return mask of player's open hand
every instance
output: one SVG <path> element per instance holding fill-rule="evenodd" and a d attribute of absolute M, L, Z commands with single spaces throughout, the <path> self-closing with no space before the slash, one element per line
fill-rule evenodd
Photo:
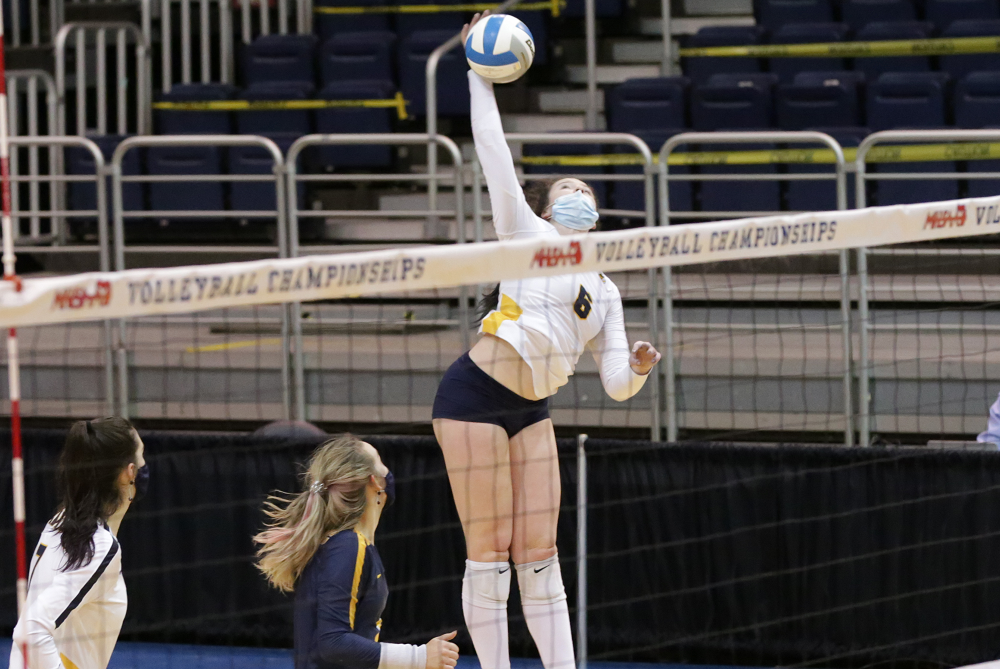
<path fill-rule="evenodd" d="M 470 22 L 464 25 L 461 32 L 463 50 L 467 40 L 470 29 L 481 19 L 490 15 L 490 10 L 485 10 L 484 12 L 475 14 Z"/>
<path fill-rule="evenodd" d="M 450 640 L 455 639 L 457 632 L 453 631 L 430 640 L 427 644 L 426 662 L 425 669 L 452 669 L 456 666 L 459 655 L 459 647 Z"/>
<path fill-rule="evenodd" d="M 633 345 L 629 361 L 631 367 L 637 374 L 646 375 L 661 358 L 661 355 L 649 342 L 637 341 Z"/>

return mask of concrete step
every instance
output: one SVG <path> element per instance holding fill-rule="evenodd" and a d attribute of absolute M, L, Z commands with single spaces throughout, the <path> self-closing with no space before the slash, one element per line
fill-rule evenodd
<path fill-rule="evenodd" d="M 663 40 L 622 40 L 611 43 L 612 61 L 616 64 L 658 64 L 663 59 Z"/>
<path fill-rule="evenodd" d="M 660 65 L 599 65 L 596 69 L 597 84 L 618 84 L 630 79 L 648 77 L 656 77 L 660 75 Z M 587 80 L 587 69 L 585 65 L 572 65 L 567 67 L 567 81 L 571 83 L 585 84 Z"/>
<path fill-rule="evenodd" d="M 588 102 L 588 94 L 586 90 L 552 90 L 538 92 L 538 107 L 544 113 L 585 113 Z M 604 90 L 597 90 L 598 111 L 604 111 Z"/>
<path fill-rule="evenodd" d="M 755 18 L 750 14 L 742 14 L 727 16 L 713 16 L 686 18 L 674 18 L 671 22 L 671 35 L 694 35 L 701 27 L 714 26 L 750 26 L 755 25 Z M 658 18 L 643 18 L 640 22 L 640 34 L 644 36 L 662 36 L 662 19 Z"/>
<path fill-rule="evenodd" d="M 520 132 L 526 133 L 535 132 L 576 132 L 585 130 L 585 119 L 583 114 L 509 114 L 502 117 L 505 132 L 511 133 Z"/>

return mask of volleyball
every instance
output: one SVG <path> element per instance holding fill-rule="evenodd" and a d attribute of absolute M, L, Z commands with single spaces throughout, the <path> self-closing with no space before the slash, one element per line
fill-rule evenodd
<path fill-rule="evenodd" d="M 530 67 L 533 61 L 535 49 L 532 34 L 522 21 L 511 15 L 498 14 L 489 16 L 481 20 L 471 29 L 465 45 L 465 51 L 468 62 L 473 71 L 493 83 L 510 83 L 522 76 Z"/>

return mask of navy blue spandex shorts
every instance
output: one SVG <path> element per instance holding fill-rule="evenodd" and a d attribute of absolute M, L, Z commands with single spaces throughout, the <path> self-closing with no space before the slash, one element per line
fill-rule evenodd
<path fill-rule="evenodd" d="M 529 426 L 549 418 L 548 399 L 534 401 L 526 399 L 502 385 L 480 368 L 466 353 L 453 363 L 446 372 L 440 384 L 434 401 L 432 414 L 433 418 L 441 418 L 469 422 L 494 424 L 504 429 L 510 438 Z"/>

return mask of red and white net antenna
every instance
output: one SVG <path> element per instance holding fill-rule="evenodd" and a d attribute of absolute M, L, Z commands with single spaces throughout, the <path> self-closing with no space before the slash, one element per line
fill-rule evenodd
<path fill-rule="evenodd" d="M 9 328 L 7 340 L 9 389 L 11 419 L 13 502 L 15 531 L 15 544 L 17 571 L 17 601 L 19 614 L 24 610 L 27 594 L 27 574 L 25 528 L 25 504 L 20 407 L 20 383 L 17 333 L 15 328 Z M 0 190 L 2 194 L 3 280 L 14 282 L 19 291 L 20 283 L 15 271 L 14 232 L 11 211 L 9 159 L 8 114 L 4 58 L 3 12 L 0 7 Z M 27 648 L 25 644 L 22 648 L 24 666 L 28 667 Z"/>

